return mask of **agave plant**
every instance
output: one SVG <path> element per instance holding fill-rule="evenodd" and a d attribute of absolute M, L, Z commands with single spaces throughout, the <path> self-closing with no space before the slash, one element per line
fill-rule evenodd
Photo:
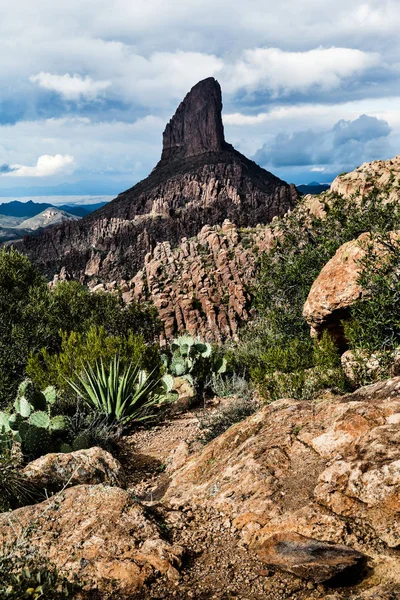
<path fill-rule="evenodd" d="M 154 376 L 154 372 L 148 373 L 131 363 L 124 368 L 118 356 L 114 356 L 107 369 L 102 360 L 96 362 L 93 368 L 88 362 L 84 367 L 82 373 L 76 375 L 78 383 L 72 380 L 68 380 L 69 385 L 77 394 L 99 413 L 106 414 L 110 420 L 124 424 L 133 421 L 142 421 L 153 418 L 159 407 L 176 399 L 176 394 L 171 393 L 174 382 L 172 377 L 167 375 L 159 379 Z"/>

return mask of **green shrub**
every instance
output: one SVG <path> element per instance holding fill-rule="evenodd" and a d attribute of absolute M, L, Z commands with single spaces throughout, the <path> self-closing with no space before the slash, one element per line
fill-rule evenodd
<path fill-rule="evenodd" d="M 72 389 L 99 414 L 105 415 L 112 421 L 117 423 L 126 424 L 134 421 L 139 422 L 153 418 L 159 409 L 167 403 L 172 401 L 177 396 L 171 394 L 173 383 L 172 377 L 166 376 L 159 378 L 152 373 L 141 370 L 139 365 L 134 366 L 132 362 L 124 367 L 119 358 L 116 354 L 106 368 L 102 360 L 96 362 L 94 369 L 88 362 L 83 368 L 83 373 L 77 373 L 78 384 L 72 380 L 68 382 Z"/>
<path fill-rule="evenodd" d="M 391 374 L 391 368 L 397 356 L 400 345 L 400 241 L 391 236 L 385 231 L 374 233 L 369 242 L 363 244 L 365 255 L 360 262 L 360 273 L 357 281 L 364 293 L 364 299 L 358 301 L 350 308 L 351 320 L 345 324 L 345 335 L 353 352 L 357 374 L 356 378 L 360 383 L 365 384 Z M 368 364 L 371 360 L 375 364 L 375 368 L 370 368 Z"/>
<path fill-rule="evenodd" d="M 0 559 L 0 570 L 1 574 L 0 585 L 0 598 L 6 600 L 20 600 L 24 599 L 41 600 L 63 600 L 76 598 L 81 588 L 78 584 L 68 581 L 48 559 L 39 555 L 36 551 L 30 548 L 4 547 Z"/>
<path fill-rule="evenodd" d="M 6 408 L 14 396 L 18 385 L 25 375 L 25 371 L 29 356 L 36 356 L 43 348 L 51 355 L 60 353 L 63 331 L 67 335 L 73 332 L 84 335 L 93 327 L 103 327 L 107 336 L 126 338 L 130 335 L 141 336 L 145 342 L 153 342 L 159 334 L 161 325 L 155 309 L 144 304 L 133 303 L 127 307 L 118 294 L 93 293 L 77 282 L 60 282 L 53 289 L 49 289 L 46 280 L 30 262 L 27 258 L 12 248 L 1 248 L 0 253 L 0 408 Z"/>
<path fill-rule="evenodd" d="M 118 353 L 121 364 L 126 365 L 130 363 L 139 364 L 141 368 L 159 374 L 161 367 L 161 361 L 158 346 L 154 344 L 146 343 L 142 335 L 136 335 L 131 331 L 126 332 L 125 336 L 109 335 L 104 327 L 92 325 L 86 333 L 75 332 L 61 332 L 61 348 L 59 353 L 51 353 L 45 348 L 38 353 L 30 355 L 27 365 L 27 374 L 38 387 L 43 388 L 51 384 L 55 385 L 64 399 L 69 389 L 67 380 L 72 379 L 75 373 L 79 372 L 85 364 L 95 365 L 96 361 L 103 360 L 106 364 Z M 75 402 L 72 402 L 72 413 L 75 413 Z"/>
<path fill-rule="evenodd" d="M 323 366 L 310 338 L 309 328 L 302 315 L 303 307 L 313 283 L 323 267 L 343 243 L 358 237 L 363 232 L 392 231 L 400 226 L 400 206 L 389 199 L 390 186 L 380 189 L 375 188 L 363 198 L 355 196 L 349 199 L 333 194 L 320 197 L 325 214 L 314 216 L 305 210 L 302 203 L 290 214 L 270 225 L 276 234 L 276 243 L 274 248 L 260 256 L 257 284 L 252 291 L 257 312 L 257 319 L 241 331 L 240 342 L 231 356 L 231 369 L 245 371 L 267 398 L 275 398 L 286 391 L 295 397 L 310 396 L 318 385 L 328 386 L 332 367 L 340 375 L 338 388 L 342 388 L 343 377 L 338 361 L 340 356 L 325 356 Z M 317 368 L 312 377 L 302 372 Z M 302 393 L 303 385 L 309 391 Z M 322 376 L 325 368 L 328 376 Z"/>

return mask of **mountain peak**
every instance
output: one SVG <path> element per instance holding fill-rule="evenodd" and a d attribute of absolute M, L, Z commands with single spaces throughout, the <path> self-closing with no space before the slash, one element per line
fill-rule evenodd
<path fill-rule="evenodd" d="M 178 107 L 173 117 L 167 125 L 163 134 L 163 145 L 162 160 L 170 160 L 177 157 L 181 158 L 199 155 L 209 152 L 219 152 L 226 147 L 222 119 L 222 97 L 220 84 L 214 78 L 210 77 L 196 84 L 190 91 Z"/>

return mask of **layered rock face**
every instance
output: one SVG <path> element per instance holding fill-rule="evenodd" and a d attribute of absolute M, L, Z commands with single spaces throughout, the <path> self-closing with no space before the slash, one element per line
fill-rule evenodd
<path fill-rule="evenodd" d="M 284 214 L 297 203 L 298 193 L 294 186 L 289 186 L 242 155 L 225 142 L 221 113 L 222 106 L 220 85 L 214 79 L 210 78 L 198 83 L 185 98 L 164 132 L 162 158 L 149 177 L 117 197 L 114 201 L 76 223 L 67 223 L 33 239 L 26 239 L 17 245 L 50 277 L 64 269 L 68 276 L 84 281 L 107 282 L 122 279 L 131 279 L 143 267 L 146 254 L 153 250 L 158 242 L 168 241 L 175 248 L 183 237 L 194 237 L 205 224 L 217 225 L 228 219 L 240 227 L 270 222 L 274 216 Z"/>
<path fill-rule="evenodd" d="M 146 257 L 145 265 L 128 284 L 128 290 L 124 296 L 128 302 L 132 297 L 138 301 L 151 300 L 158 309 L 159 315 L 164 324 L 165 335 L 168 339 L 181 330 L 210 341 L 220 341 L 228 337 L 236 338 L 239 324 L 250 317 L 250 295 L 246 287 L 254 280 L 257 252 L 269 249 L 272 242 L 272 234 L 270 229 L 264 227 L 248 228 L 239 228 L 227 219 L 221 226 L 204 226 L 196 237 L 182 242 L 175 250 L 168 241 L 158 244 L 153 252 Z"/>

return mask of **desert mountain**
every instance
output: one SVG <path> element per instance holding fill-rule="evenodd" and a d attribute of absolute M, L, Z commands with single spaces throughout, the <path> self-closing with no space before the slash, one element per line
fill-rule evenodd
<path fill-rule="evenodd" d="M 34 239 L 26 239 L 17 246 L 50 277 L 62 269 L 72 277 L 100 282 L 132 278 L 143 267 L 146 255 L 160 242 L 168 241 L 175 248 L 184 237 L 194 237 L 206 224 L 221 225 L 226 218 L 240 227 L 270 222 L 275 216 L 284 214 L 296 204 L 299 195 L 295 187 L 282 181 L 242 155 L 225 141 L 222 119 L 222 99 L 220 85 L 214 78 L 208 78 L 194 86 L 179 106 L 163 133 L 163 147 L 161 159 L 148 177 L 99 210 L 77 222 L 65 223 Z"/>
<path fill-rule="evenodd" d="M 16 227 L 19 229 L 26 229 L 34 231 L 39 229 L 44 228 L 68 221 L 75 221 L 79 219 L 79 217 L 68 213 L 65 211 L 52 207 L 47 208 L 37 215 L 23 221 Z"/>

